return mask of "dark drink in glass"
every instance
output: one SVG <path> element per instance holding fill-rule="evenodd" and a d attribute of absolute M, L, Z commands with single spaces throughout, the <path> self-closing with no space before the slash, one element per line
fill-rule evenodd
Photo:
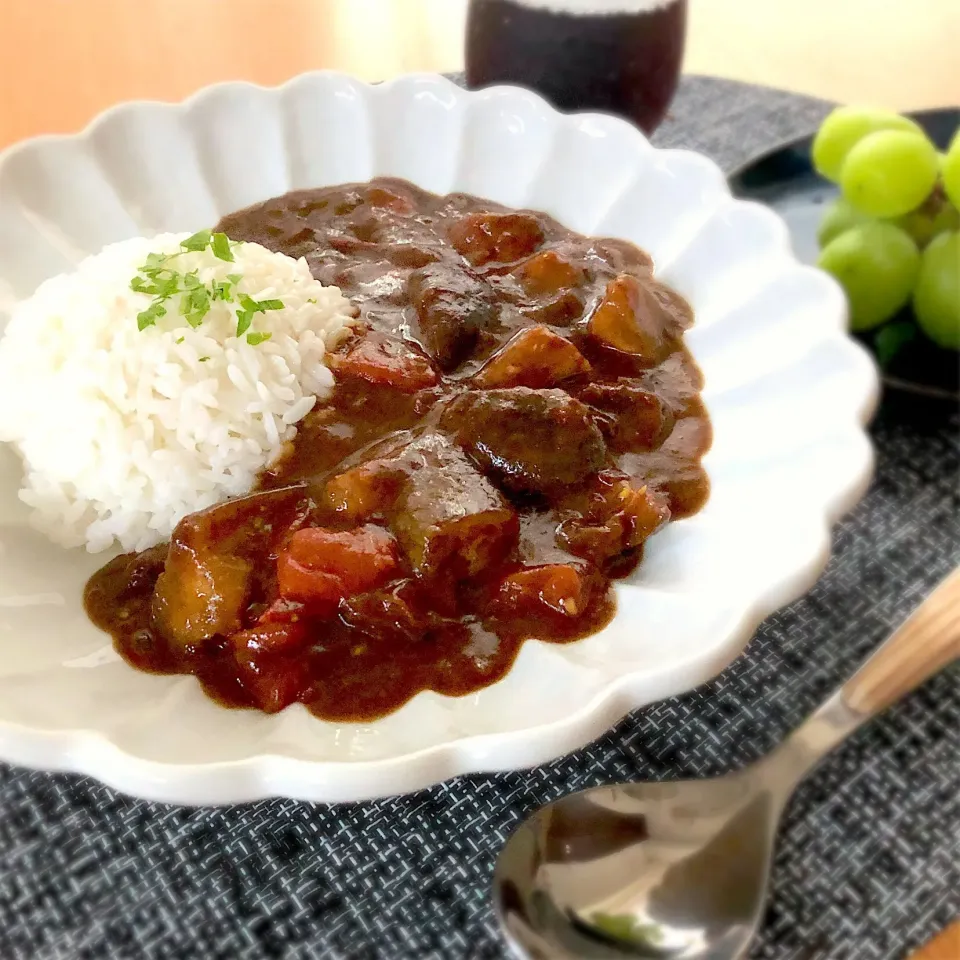
<path fill-rule="evenodd" d="M 687 0 L 471 0 L 467 22 L 466 65 L 468 86 L 474 88 L 496 83 L 520 84 L 536 91 L 563 110 L 600 110 L 628 117 L 649 134 L 661 123 L 676 89 L 681 67 L 686 29 Z"/>

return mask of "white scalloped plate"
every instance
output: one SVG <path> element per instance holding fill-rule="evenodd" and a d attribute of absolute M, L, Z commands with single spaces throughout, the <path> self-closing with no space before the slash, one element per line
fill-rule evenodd
<path fill-rule="evenodd" d="M 508 204 L 542 209 L 577 231 L 627 238 L 653 254 L 658 274 L 690 300 L 698 320 L 687 340 L 703 371 L 716 440 L 706 460 L 713 493 L 704 511 L 657 534 L 637 575 L 618 587 L 618 616 L 603 632 L 571 646 L 528 642 L 505 680 L 477 694 L 454 700 L 426 692 L 389 717 L 368 725 L 323 724 L 297 705 L 276 716 L 221 709 L 205 698 L 193 678 L 147 676 L 126 666 L 82 612 L 81 587 L 103 558 L 56 549 L 28 527 L 15 495 L 18 467 L 9 450 L 0 451 L 0 757 L 29 766 L 85 772 L 129 793 L 183 804 L 236 802 L 274 795 L 326 801 L 356 800 L 414 790 L 460 773 L 536 765 L 586 743 L 632 709 L 690 689 L 711 678 L 738 655 L 762 618 L 807 591 L 828 561 L 830 525 L 862 495 L 871 474 L 872 455 L 864 430 L 879 391 L 872 362 L 846 335 L 844 296 L 828 276 L 795 262 L 783 223 L 766 208 L 732 200 L 719 168 L 696 153 L 657 149 L 625 122 L 601 115 L 561 115 L 528 91 L 504 87 L 471 94 L 436 76 L 411 76 L 373 87 L 335 73 L 314 73 L 272 90 L 237 82 L 213 87 L 182 104 L 131 103 L 107 112 L 80 135 L 34 139 L 0 155 L 0 311 L 104 244 L 138 234 L 200 229 L 227 212 L 293 189 L 395 174 L 436 192 L 465 191 Z"/>

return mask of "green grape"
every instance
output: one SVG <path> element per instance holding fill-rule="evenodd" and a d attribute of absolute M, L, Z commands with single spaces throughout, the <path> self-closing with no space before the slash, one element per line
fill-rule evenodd
<path fill-rule="evenodd" d="M 919 269 L 920 255 L 915 243 L 903 230 L 889 223 L 871 222 L 853 227 L 833 239 L 821 252 L 817 264 L 836 278 L 844 288 L 850 305 L 850 322 L 852 330 L 863 331 L 876 326 L 893 316 L 909 300 Z"/>
<path fill-rule="evenodd" d="M 812 147 L 812 158 L 815 168 L 821 175 L 834 182 L 840 183 L 841 170 L 847 155 L 853 146 L 866 135 L 879 130 L 899 130 L 924 135 L 922 128 L 910 119 L 890 111 L 854 106 L 841 106 L 832 111 L 822 123 L 814 139 Z"/>
<path fill-rule="evenodd" d="M 960 232 L 944 233 L 935 238 L 923 253 L 913 298 L 914 311 L 918 323 L 926 335 L 941 347 L 960 350 Z"/>
<path fill-rule="evenodd" d="M 916 325 L 913 320 L 906 319 L 902 320 L 896 320 L 881 326 L 877 332 L 874 341 L 874 350 L 878 362 L 882 368 L 886 369 L 905 346 L 915 340 L 918 335 Z"/>
<path fill-rule="evenodd" d="M 954 136 L 952 141 L 941 162 L 941 172 L 944 188 L 948 198 L 955 207 L 960 208 L 960 129 Z"/>
<path fill-rule="evenodd" d="M 933 204 L 926 204 L 894 220 L 895 224 L 910 234 L 919 247 L 923 249 L 937 235 L 960 228 L 960 212 L 949 202 L 941 200 Z"/>
<path fill-rule="evenodd" d="M 841 178 L 841 186 L 845 198 L 857 209 L 872 216 L 887 218 L 900 216 L 916 208 L 927 199 L 937 182 L 939 171 L 935 147 L 926 137 L 898 130 L 885 130 L 868 134 L 851 149 L 844 163 Z"/>
<path fill-rule="evenodd" d="M 843 197 L 839 197 L 826 209 L 818 230 L 818 242 L 821 249 L 842 233 L 854 226 L 871 221 L 871 217 L 853 208 Z"/>

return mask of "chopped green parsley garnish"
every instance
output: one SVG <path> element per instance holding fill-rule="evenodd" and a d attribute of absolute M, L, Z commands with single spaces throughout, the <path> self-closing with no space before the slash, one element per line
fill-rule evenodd
<path fill-rule="evenodd" d="M 256 314 L 283 309 L 282 300 L 272 299 L 257 301 L 236 289 L 244 276 L 238 273 L 228 274 L 225 280 L 214 280 L 207 284 L 201 283 L 197 271 L 181 272 L 176 269 L 175 261 L 182 253 L 203 251 L 209 248 L 218 259 L 227 262 L 234 262 L 233 248 L 239 243 L 230 241 L 226 234 L 202 230 L 182 241 L 180 251 L 172 254 L 149 253 L 130 284 L 131 290 L 154 298 L 151 305 L 137 315 L 138 330 L 143 331 L 166 315 L 174 297 L 180 296 L 178 312 L 191 328 L 199 327 L 209 312 L 213 301 L 238 302 L 236 337 L 246 335 L 248 344 L 257 345 L 270 339 L 271 333 L 248 332 Z M 183 336 L 175 342 L 183 343 Z"/>
<path fill-rule="evenodd" d="M 274 310 L 282 309 L 284 305 L 282 301 L 274 299 L 259 301 L 254 300 L 246 294 L 240 293 L 238 297 L 240 308 L 237 312 L 237 323 L 236 336 L 240 337 L 249 329 L 256 314 Z M 248 334 L 248 342 L 251 342 Z"/>
<path fill-rule="evenodd" d="M 198 252 L 207 248 L 212 243 L 212 232 L 209 230 L 202 230 L 182 241 L 180 245 L 185 251 Z M 233 260 L 232 255 L 229 259 Z"/>
<path fill-rule="evenodd" d="M 212 250 L 216 257 L 222 260 L 231 262 L 235 259 L 231 250 L 229 241 L 226 235 L 222 233 L 214 233 L 211 238 L 211 244 Z"/>

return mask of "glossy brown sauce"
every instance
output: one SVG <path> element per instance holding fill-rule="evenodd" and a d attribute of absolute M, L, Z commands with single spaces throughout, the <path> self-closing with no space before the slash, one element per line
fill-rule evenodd
<path fill-rule="evenodd" d="M 629 242 L 582 237 L 540 213 L 516 213 L 465 194 L 437 197 L 398 179 L 296 192 L 225 217 L 217 230 L 306 260 L 316 278 L 339 287 L 360 309 L 358 332 L 329 358 L 336 380 L 333 393 L 307 417 L 282 460 L 261 477 L 261 492 L 184 519 L 169 545 L 115 559 L 89 581 L 86 608 L 132 666 L 156 673 L 195 673 L 210 696 L 225 704 L 274 711 L 298 700 L 323 719 L 365 721 L 390 713 L 422 689 L 459 696 L 489 685 L 507 673 L 524 638 L 571 642 L 602 629 L 615 612 L 610 580 L 629 574 L 640 561 L 644 538 L 665 522 L 697 512 L 709 493 L 700 460 L 710 443 L 710 426 L 699 396 L 701 376 L 681 340 L 693 317 L 683 299 L 653 279 L 650 259 Z"/>

